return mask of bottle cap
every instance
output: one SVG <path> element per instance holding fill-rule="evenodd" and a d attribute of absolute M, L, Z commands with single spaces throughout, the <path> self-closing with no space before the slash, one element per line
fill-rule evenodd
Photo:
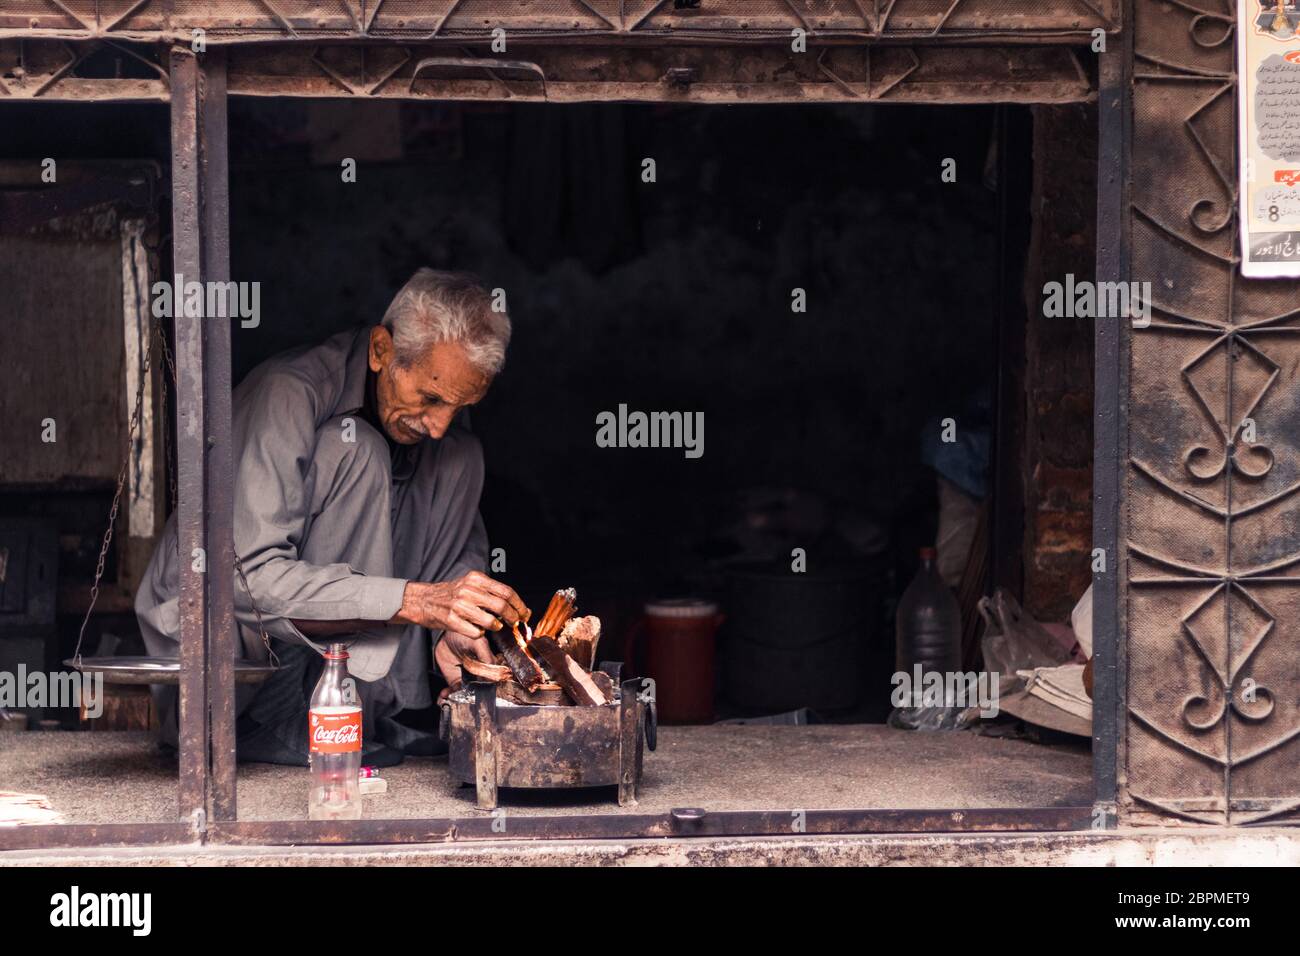
<path fill-rule="evenodd" d="M 929 560 L 935 560 L 937 557 L 937 550 L 932 546 L 924 546 L 919 549 L 919 556 L 922 561 Z"/>
<path fill-rule="evenodd" d="M 345 644 L 330 644 L 325 652 L 324 657 L 327 661 L 344 661 L 350 659 Z"/>

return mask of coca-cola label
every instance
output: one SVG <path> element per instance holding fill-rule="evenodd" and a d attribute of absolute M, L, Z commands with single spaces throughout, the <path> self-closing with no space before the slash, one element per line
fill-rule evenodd
<path fill-rule="evenodd" d="M 312 753 L 340 753 L 360 751 L 362 747 L 362 711 L 358 708 L 335 712 L 313 710 L 309 712 L 309 748 Z"/>

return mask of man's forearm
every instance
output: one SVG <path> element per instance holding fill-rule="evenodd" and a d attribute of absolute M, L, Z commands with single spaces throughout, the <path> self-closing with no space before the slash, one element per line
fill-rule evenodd
<path fill-rule="evenodd" d="M 245 579 L 236 582 L 236 614 L 241 626 L 256 631 L 260 628 L 273 638 L 293 642 L 304 639 L 324 641 L 334 636 L 381 629 L 400 608 L 407 580 L 400 578 L 369 576 L 350 571 L 345 565 L 314 566 L 299 560 L 277 559 L 260 563 L 244 555 Z"/>
<path fill-rule="evenodd" d="M 402 605 L 397 614 L 387 621 L 377 620 L 350 619 L 340 620 L 291 619 L 294 626 L 306 637 L 321 638 L 353 633 L 390 624 L 402 624 L 419 623 L 414 618 L 402 612 L 409 612 L 413 591 L 418 591 L 421 586 L 416 582 L 407 581 L 404 588 Z"/>
<path fill-rule="evenodd" d="M 435 584 L 407 581 L 404 588 L 402 605 L 397 614 L 387 621 L 354 619 L 340 620 L 290 619 L 295 626 L 305 637 L 322 638 L 353 633 L 388 624 L 425 624 L 430 602 L 440 596 L 445 588 Z"/>
<path fill-rule="evenodd" d="M 324 637 L 352 633 L 384 624 L 416 624 L 435 631 L 449 630 L 472 639 L 481 639 L 487 630 L 498 630 L 517 620 L 526 619 L 527 609 L 512 590 L 478 572 L 472 572 L 463 578 L 448 582 L 405 581 L 400 609 L 387 622 L 358 620 L 291 620 L 305 637 Z"/>

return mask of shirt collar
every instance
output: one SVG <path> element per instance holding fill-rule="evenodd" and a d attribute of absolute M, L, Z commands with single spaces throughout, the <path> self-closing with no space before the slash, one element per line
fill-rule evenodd
<path fill-rule="evenodd" d="M 365 407 L 367 383 L 369 371 L 368 354 L 371 326 L 366 326 L 359 330 L 348 353 L 344 369 L 344 379 L 339 406 L 345 412 L 359 412 Z"/>
<path fill-rule="evenodd" d="M 374 375 L 369 368 L 368 353 L 371 327 L 367 326 L 359 331 L 346 360 L 341 405 L 346 413 L 359 414 L 380 432 L 390 449 L 392 476 L 395 481 L 406 481 L 412 477 L 419 463 L 421 451 L 425 441 L 410 446 L 402 445 L 391 440 L 378 419 L 371 392 Z"/>

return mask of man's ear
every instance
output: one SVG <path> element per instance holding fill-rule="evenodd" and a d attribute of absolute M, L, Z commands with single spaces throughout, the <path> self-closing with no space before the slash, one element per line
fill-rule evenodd
<path fill-rule="evenodd" d="M 371 331 L 369 340 L 368 361 L 370 370 L 377 373 L 391 363 L 395 347 L 391 335 L 387 329 L 382 326 L 375 326 Z"/>

